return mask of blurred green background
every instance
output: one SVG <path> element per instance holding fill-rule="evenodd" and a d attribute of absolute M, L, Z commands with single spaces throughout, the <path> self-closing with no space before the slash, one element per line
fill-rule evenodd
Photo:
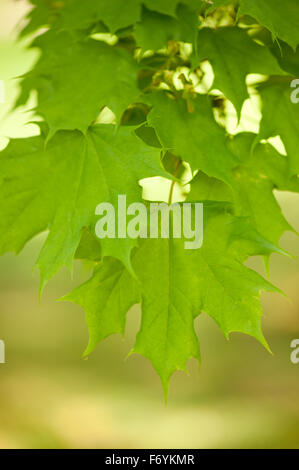
<path fill-rule="evenodd" d="M 272 356 L 251 338 L 234 333 L 227 342 L 212 320 L 203 314 L 196 322 L 202 353 L 201 373 L 193 359 L 188 363 L 190 374 L 176 373 L 171 381 L 168 405 L 165 406 L 159 379 L 146 359 L 137 355 L 124 360 L 134 341 L 140 322 L 140 311 L 136 306 L 129 312 L 125 340 L 118 336 L 109 338 L 101 344 L 88 360 L 80 359 L 88 338 L 83 311 L 76 305 L 55 301 L 90 275 L 89 270 L 77 262 L 72 277 L 66 269 L 48 284 L 40 304 L 38 299 L 39 275 L 32 268 L 44 238 L 40 236 L 30 242 L 18 258 L 11 254 L 0 258 L 0 338 L 6 343 L 6 364 L 0 364 L 0 448 L 280 448 L 299 448 L 299 364 L 295 365 L 290 362 L 290 340 L 299 337 L 299 260 L 274 255 L 271 261 L 271 281 L 281 288 L 289 298 L 274 294 L 263 295 L 264 316 L 263 324 L 266 337 L 273 352 Z M 13 79 L 26 71 L 36 59 L 36 52 L 24 50 L 24 44 L 15 44 L 14 40 L 20 19 L 28 6 L 22 1 L 0 0 L 0 79 L 5 81 L 6 103 L 0 105 L 0 147 L 5 147 L 8 137 L 29 135 L 38 132 L 34 124 L 24 125 L 31 117 L 27 110 L 23 109 L 7 114 L 18 91 L 18 81 Z M 299 196 L 291 194 L 278 194 L 277 196 L 289 222 L 299 231 Z M 280 244 L 298 257 L 299 242 L 294 234 L 286 234 Z M 263 273 L 262 262 L 252 259 L 249 263 Z M 29 107 L 35 105 L 33 95 Z"/>

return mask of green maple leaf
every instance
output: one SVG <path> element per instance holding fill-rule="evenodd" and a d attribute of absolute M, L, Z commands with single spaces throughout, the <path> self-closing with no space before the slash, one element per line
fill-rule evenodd
<path fill-rule="evenodd" d="M 153 176 L 168 176 L 160 164 L 160 150 L 145 145 L 128 126 L 117 129 L 112 125 L 98 125 L 90 128 L 87 137 L 78 132 L 59 132 L 46 147 L 43 136 L 24 139 L 13 140 L 0 155 L 0 164 L 1 172 L 0 199 L 2 208 L 0 246 L 0 253 L 11 251 L 19 252 L 27 241 L 36 234 L 48 228 L 50 232 L 37 262 L 41 272 L 41 288 L 53 276 L 62 265 L 71 266 L 75 253 L 80 241 L 82 229 L 93 225 L 95 209 L 100 202 L 110 202 L 116 207 L 118 194 L 126 195 L 128 204 L 141 200 L 141 188 L 138 183 L 140 179 Z M 135 243 L 134 239 L 106 239 L 102 241 L 103 256 L 114 255 L 130 267 L 130 252 Z M 21 175 L 19 168 L 24 168 Z"/>
<path fill-rule="evenodd" d="M 180 5 L 177 10 L 176 18 L 158 13 L 154 11 L 144 10 L 141 21 L 136 25 L 134 35 L 138 46 L 145 50 L 157 50 L 167 46 L 169 40 L 181 41 L 195 44 L 199 22 L 198 20 L 198 16 L 194 11 L 190 10 L 184 5 Z M 153 36 L 153 29 L 157 32 Z"/>
<path fill-rule="evenodd" d="M 34 7 L 27 16 L 29 23 L 24 29 L 22 34 L 28 34 L 38 29 L 43 26 L 51 25 L 51 27 L 60 30 L 89 29 L 98 22 L 104 23 L 110 32 L 114 33 L 119 30 L 135 24 L 140 20 L 141 12 L 143 3 L 149 9 L 165 15 L 176 16 L 176 10 L 179 4 L 184 4 L 188 6 L 193 10 L 199 11 L 202 5 L 202 0 L 134 0 L 65 0 L 61 1 L 49 0 L 30 0 Z"/>
<path fill-rule="evenodd" d="M 256 19 L 260 23 L 270 30 L 274 38 L 279 37 L 289 44 L 295 49 L 299 42 L 299 30 L 298 26 L 299 22 L 299 13 L 297 0 L 285 0 L 282 2 L 279 0 L 240 0 L 240 14 L 245 14 L 250 15 Z"/>
<path fill-rule="evenodd" d="M 88 29 L 101 20 L 108 28 L 112 33 L 119 29 L 127 27 L 136 22 L 140 19 L 141 9 L 141 0 L 128 0 L 125 2 L 122 0 L 65 0 L 61 1 L 45 0 L 29 0 L 36 7 L 28 13 L 29 24 L 23 29 L 23 34 L 27 34 L 32 32 L 43 26 L 49 25 L 53 28 L 60 30 Z"/>
<path fill-rule="evenodd" d="M 199 250 L 185 250 L 182 240 L 147 240 L 135 256 L 133 262 L 137 275 L 141 282 L 142 308 L 142 322 L 133 351 L 142 354 L 150 360 L 161 379 L 166 394 L 170 377 L 175 370 L 186 370 L 186 363 L 191 356 L 200 361 L 199 344 L 194 328 L 194 320 L 202 311 L 212 317 L 226 336 L 233 332 L 242 332 L 254 337 L 267 347 L 261 328 L 261 318 L 262 312 L 259 299 L 261 290 L 276 291 L 276 289 L 255 272 L 245 267 L 242 263 L 249 254 L 244 252 L 244 247 L 252 254 L 260 250 L 260 244 L 256 241 L 238 246 L 238 250 L 229 241 L 238 227 L 238 221 L 226 212 L 205 204 L 204 209 L 204 244 Z M 242 218 L 239 222 L 244 230 L 244 224 Z M 263 239 L 263 251 L 267 244 Z M 154 274 L 159 271 L 159 278 Z"/>
<path fill-rule="evenodd" d="M 138 97 L 137 76 L 138 69 L 137 65 L 129 53 L 124 50 L 109 46 L 105 43 L 89 39 L 82 41 L 75 40 L 67 33 L 54 34 L 50 31 L 37 38 L 32 45 L 41 49 L 42 55 L 35 67 L 25 78 L 22 84 L 23 92 L 17 104 L 22 104 L 27 101 L 30 91 L 35 88 L 38 92 L 38 104 L 36 110 L 49 124 L 51 137 L 58 129 L 70 130 L 77 129 L 85 133 L 87 129 L 96 118 L 104 106 L 108 106 L 115 114 L 118 121 L 125 108 Z"/>
<path fill-rule="evenodd" d="M 202 0 L 144 0 L 143 2 L 147 8 L 160 13 L 167 15 L 176 16 L 177 11 L 177 7 L 179 3 L 189 6 L 191 10 L 192 9 L 198 11 L 202 8 Z"/>
<path fill-rule="evenodd" d="M 57 27 L 65 29 L 81 29 L 84 27 L 88 28 L 91 25 L 101 20 L 107 27 L 113 33 L 119 29 L 127 27 L 139 20 L 141 11 L 141 4 L 140 0 L 128 0 L 124 2 L 120 0 L 102 0 L 98 1 L 92 0 L 84 0 L 84 2 L 77 0 L 69 0 L 66 5 L 61 14 L 61 18 L 57 22 Z"/>
<path fill-rule="evenodd" d="M 193 170 L 200 169 L 210 176 L 214 176 L 225 181 L 229 181 L 232 168 L 237 165 L 237 160 L 227 147 L 225 131 L 215 122 L 209 100 L 207 96 L 198 96 L 191 102 L 194 107 L 194 112 L 188 112 L 187 104 L 185 100 L 180 97 L 176 99 L 170 97 L 164 92 L 157 92 L 148 97 L 148 100 L 153 106 L 147 118 L 149 125 L 153 127 L 163 147 L 170 150 L 175 154 L 190 164 Z"/>
<path fill-rule="evenodd" d="M 61 299 L 76 303 L 82 306 L 86 313 L 86 321 L 89 331 L 89 343 L 84 354 L 85 356 L 91 353 L 100 341 L 113 334 L 119 333 L 123 335 L 125 330 L 126 315 L 131 306 L 140 301 L 139 285 L 128 272 L 120 261 L 112 258 L 105 258 L 96 269 L 92 278 L 69 294 Z"/>
<path fill-rule="evenodd" d="M 256 136 L 250 133 L 237 135 L 234 139 L 231 144 L 232 151 L 240 157 L 240 165 L 233 171 L 233 189 L 236 215 L 249 215 L 252 219 L 252 223 L 259 233 L 271 242 L 277 244 L 284 232 L 293 229 L 283 216 L 281 209 L 273 193 L 274 189 L 288 191 L 299 192 L 299 180 L 297 176 L 290 179 L 289 176 L 288 163 L 285 157 L 278 153 L 271 144 L 258 144 L 252 152 L 251 150 L 255 140 Z"/>
<path fill-rule="evenodd" d="M 237 27 L 223 27 L 215 30 L 208 28 L 203 28 L 198 35 L 197 56 L 200 61 L 207 58 L 212 65 L 215 76 L 213 86 L 223 92 L 226 97 L 232 102 L 239 116 L 239 118 L 244 101 L 249 97 L 245 80 L 247 75 L 251 73 L 272 74 L 278 74 L 283 73 L 280 68 L 277 62 L 267 48 L 259 45 L 251 39 L 245 31 Z M 197 65 L 196 60 L 193 65 Z"/>
<path fill-rule="evenodd" d="M 90 336 L 90 341 L 86 353 L 90 353 L 99 341 L 111 334 L 124 332 L 126 311 L 134 304 L 141 301 L 142 309 L 142 322 L 132 353 L 139 353 L 148 358 L 160 376 L 166 395 L 170 376 L 177 370 L 186 370 L 186 363 L 191 356 L 200 361 L 199 343 L 194 328 L 194 320 L 203 311 L 213 318 L 226 336 L 235 331 L 246 333 L 256 338 L 267 347 L 261 328 L 261 308 L 258 296 L 262 290 L 277 291 L 274 287 L 253 271 L 245 267 L 242 263 L 250 254 L 269 253 L 276 249 L 256 233 L 252 227 L 241 218 L 235 218 L 220 204 L 205 204 L 204 245 L 198 250 L 184 250 L 184 240 L 171 239 L 167 240 L 156 240 L 150 239 L 143 241 L 133 256 L 133 266 L 141 285 L 132 279 L 121 263 L 108 259 L 99 265 L 91 279 L 64 298 L 80 305 L 85 309 Z M 247 243 L 240 244 L 240 238 Z"/>
<path fill-rule="evenodd" d="M 201 171 L 199 171 L 191 181 L 191 188 L 187 199 L 194 200 L 220 201 L 225 202 L 233 202 L 233 197 L 232 192 L 230 187 L 221 180 L 214 177 L 210 177 Z"/>
<path fill-rule="evenodd" d="M 194 328 L 194 318 L 199 312 L 200 304 L 195 291 L 194 274 L 185 249 L 181 246 L 182 240 L 147 240 L 134 258 L 134 268 L 141 282 L 142 302 L 142 316 L 141 327 L 136 339 L 135 345 L 132 352 L 141 354 L 150 360 L 161 379 L 165 392 L 167 393 L 169 379 L 173 372 L 178 369 L 185 370 L 187 361 L 191 356 L 200 361 L 199 343 Z M 159 273 L 158 277 L 155 273 Z"/>
<path fill-rule="evenodd" d="M 256 135 L 249 133 L 236 134 L 229 147 L 239 160 L 238 166 L 232 171 L 230 186 L 215 178 L 211 178 L 201 172 L 197 174 L 191 184 L 190 200 L 203 200 L 228 201 L 234 204 L 236 216 L 250 217 L 252 226 L 266 239 L 273 244 L 277 245 L 283 233 L 288 230 L 293 231 L 293 229 L 283 216 L 281 209 L 273 193 L 274 188 L 284 191 L 299 192 L 299 180 L 297 176 L 290 178 L 287 159 L 276 151 L 271 144 L 259 144 L 252 150 Z M 277 249 L 280 253 L 284 251 Z"/>
<path fill-rule="evenodd" d="M 53 22 L 56 18 L 55 11 L 51 11 L 51 7 L 52 1 L 50 0 L 30 0 L 30 3 L 34 6 L 26 16 L 27 24 L 21 31 L 19 35 L 23 36 L 34 32 L 40 28 L 48 25 Z"/>
<path fill-rule="evenodd" d="M 289 45 L 282 41 L 279 41 L 279 43 L 274 43 L 271 48 L 271 51 L 275 56 L 281 68 L 290 74 L 295 76 L 299 76 L 299 48 L 298 46 L 295 52 Z"/>
<path fill-rule="evenodd" d="M 92 229 L 86 227 L 82 230 L 82 234 L 79 245 L 75 253 L 75 258 L 77 259 L 98 262 L 102 259 L 102 249 L 100 241 L 97 237 L 95 233 Z"/>
<path fill-rule="evenodd" d="M 259 134 L 259 139 L 268 139 L 269 137 L 280 136 L 284 144 L 288 157 L 289 175 L 299 174 L 299 157 L 298 153 L 299 143 L 299 113 L 298 104 L 291 101 L 291 94 L 293 90 L 290 85 L 294 77 L 288 77 L 285 79 L 273 79 L 258 88 L 262 99 L 262 117 Z"/>

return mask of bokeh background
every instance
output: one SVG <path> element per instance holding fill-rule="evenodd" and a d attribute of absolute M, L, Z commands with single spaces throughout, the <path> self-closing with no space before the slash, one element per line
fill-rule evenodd
<path fill-rule="evenodd" d="M 294 254 L 294 258 L 272 256 L 270 279 L 286 293 L 287 297 L 276 294 L 263 295 L 264 316 L 263 323 L 265 334 L 273 352 L 272 356 L 253 339 L 239 334 L 231 334 L 230 342 L 226 340 L 211 319 L 203 314 L 196 322 L 202 353 L 202 364 L 200 374 L 194 360 L 189 361 L 189 375 L 179 372 L 172 377 L 167 407 L 165 405 L 159 379 L 146 359 L 136 356 L 125 359 L 134 342 L 134 337 L 140 325 L 140 311 L 136 306 L 129 312 L 125 339 L 118 336 L 105 340 L 87 360 L 82 360 L 81 355 L 87 343 L 88 336 L 83 311 L 76 305 L 55 301 L 89 276 L 90 272 L 86 266 L 76 262 L 72 276 L 68 270 L 63 270 L 48 284 L 40 304 L 38 298 L 39 276 L 33 267 L 45 235 L 34 238 L 17 258 L 10 253 L 0 259 L 0 338 L 6 342 L 6 364 L 0 364 L 0 448 L 266 448 L 299 448 L 299 365 L 290 363 L 291 340 L 299 337 L 299 246 L 299 239 L 289 232 L 282 239 L 281 246 Z M 33 115 L 28 109 L 35 104 L 33 95 L 27 108 L 8 113 L 18 92 L 18 81 L 14 79 L 28 70 L 37 57 L 37 52 L 25 50 L 26 42 L 16 43 L 15 38 L 22 17 L 28 7 L 24 1 L 0 0 L 0 79 L 5 81 L 6 102 L 0 105 L 0 147 L 5 147 L 9 137 L 19 137 L 37 133 L 36 125 L 26 123 Z M 277 196 L 289 222 L 299 231 L 299 195 L 284 193 Z M 262 262 L 252 259 L 249 264 L 264 273 Z"/>

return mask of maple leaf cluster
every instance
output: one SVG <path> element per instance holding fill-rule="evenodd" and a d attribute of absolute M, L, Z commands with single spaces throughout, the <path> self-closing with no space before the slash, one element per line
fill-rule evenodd
<path fill-rule="evenodd" d="M 114 333 L 124 333 L 127 312 L 135 303 L 141 303 L 142 320 L 133 351 L 148 357 L 161 379 L 166 392 L 170 376 L 175 370 L 184 369 L 190 356 L 200 360 L 199 342 L 194 327 L 194 319 L 203 312 L 212 317 L 226 336 L 235 331 L 253 336 L 267 347 L 261 328 L 260 292 L 278 290 L 267 280 L 243 264 L 252 255 L 262 255 L 267 261 L 272 252 L 285 253 L 278 245 L 283 232 L 292 229 L 284 217 L 273 193 L 274 189 L 299 192 L 299 105 L 290 100 L 290 83 L 299 73 L 299 8 L 297 0 L 113 0 L 31 0 L 32 7 L 21 35 L 33 37 L 29 47 L 40 49 L 39 58 L 32 69 L 22 78 L 17 106 L 26 103 L 33 90 L 37 92 L 36 114 L 41 117 L 39 136 L 12 140 L 0 154 L 0 254 L 10 251 L 19 252 L 30 239 L 40 232 L 48 230 L 48 236 L 37 261 L 41 274 L 41 289 L 63 265 L 71 266 L 75 258 L 92 260 L 95 272 L 89 280 L 64 298 L 84 307 L 91 340 L 84 354 L 90 354 L 99 341 Z M 143 202 L 140 180 L 158 176 L 180 184 L 185 170 L 190 172 L 190 191 L 185 192 L 186 201 L 204 202 L 204 244 L 199 250 L 184 250 L 184 240 L 174 239 L 131 240 L 127 238 L 98 240 L 95 235 L 95 207 L 102 202 L 116 203 L 119 194 L 126 195 L 128 202 Z M 228 105 L 232 105 L 238 121 L 250 93 L 259 98 L 262 114 L 257 132 L 238 132 L 231 136 L 228 129 Z M 279 152 L 267 139 L 279 136 L 286 152 Z M 208 63 L 212 71 L 213 80 L 207 87 L 204 74 Z M 107 124 L 101 118 L 104 109 L 112 112 L 111 122 Z M 249 94 L 248 75 L 257 77 Z"/>

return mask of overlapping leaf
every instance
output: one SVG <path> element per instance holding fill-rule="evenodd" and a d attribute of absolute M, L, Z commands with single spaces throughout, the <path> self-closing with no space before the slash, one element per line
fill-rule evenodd
<path fill-rule="evenodd" d="M 100 21 L 113 33 L 134 24 L 139 21 L 141 17 L 142 5 L 153 11 L 174 17 L 176 16 L 176 10 L 179 4 L 183 4 L 188 6 L 195 11 L 199 11 L 203 4 L 202 0 L 126 0 L 125 2 L 122 0 L 66 0 L 57 1 L 53 0 L 30 0 L 35 7 L 28 15 L 29 23 L 24 30 L 23 34 L 27 34 L 43 26 L 49 25 L 53 28 L 60 30 L 89 29 L 98 22 Z"/>
<path fill-rule="evenodd" d="M 67 33 L 56 34 L 49 31 L 36 39 L 33 46 L 40 48 L 42 52 L 41 58 L 32 71 L 27 75 L 22 84 L 23 92 L 19 100 L 19 104 L 27 100 L 30 91 L 35 88 L 38 92 L 38 102 L 37 111 L 48 123 L 51 136 L 59 129 L 69 130 L 78 129 L 85 133 L 87 129 L 97 117 L 103 107 L 108 106 L 115 114 L 118 120 L 128 105 L 137 99 L 139 92 L 137 85 L 137 76 L 138 68 L 132 57 L 125 51 L 91 39 L 79 42 Z"/>
<path fill-rule="evenodd" d="M 299 192 L 299 180 L 297 176 L 289 179 L 288 163 L 287 159 L 276 151 L 271 144 L 259 144 L 252 150 L 257 135 L 249 133 L 244 133 L 236 136 L 230 143 L 230 148 L 239 160 L 239 164 L 233 171 L 231 177 L 231 187 L 215 178 L 210 178 L 202 172 L 198 173 L 191 184 L 190 199 L 229 201 L 234 203 L 235 213 L 239 216 L 249 217 L 253 226 L 261 235 L 271 242 L 277 245 L 283 233 L 288 230 L 293 230 L 284 217 L 273 193 L 274 189 L 288 191 Z"/>
<path fill-rule="evenodd" d="M 53 28 L 60 30 L 88 29 L 101 20 L 112 33 L 119 29 L 124 28 L 133 24 L 140 19 L 141 9 L 141 4 L 140 0 L 128 0 L 124 2 L 121 0 L 66 0 L 59 1 L 49 0 L 30 0 L 35 7 L 28 15 L 29 23 L 22 33 L 25 34 L 32 32 L 41 27 L 49 25 Z"/>
<path fill-rule="evenodd" d="M 299 13 L 297 0 L 285 0 L 282 2 L 279 0 L 240 0 L 240 14 L 245 14 L 250 15 L 256 19 L 261 24 L 270 30 L 274 38 L 279 38 L 285 41 L 295 49 L 299 42 L 299 30 L 298 26 L 299 22 Z"/>
<path fill-rule="evenodd" d="M 199 32 L 198 37 L 197 55 L 199 60 L 208 59 L 213 67 L 215 76 L 213 87 L 218 89 L 223 92 L 227 99 L 231 101 L 236 109 L 239 117 L 241 112 L 242 106 L 248 95 L 246 83 L 246 76 L 251 73 L 257 73 L 269 75 L 283 73 L 280 68 L 277 62 L 267 48 L 259 45 L 251 39 L 245 31 L 237 27 L 223 27 L 215 30 L 208 28 L 204 28 Z"/>
<path fill-rule="evenodd" d="M 184 5 L 179 5 L 177 10 L 176 17 L 173 17 L 145 9 L 143 12 L 141 20 L 136 26 L 134 35 L 137 43 L 143 50 L 157 50 L 167 46 L 169 40 L 180 41 L 195 44 L 197 36 L 198 24 L 198 14 Z M 155 34 L 152 33 L 154 29 Z"/>
<path fill-rule="evenodd" d="M 168 176 L 160 165 L 160 151 L 143 143 L 129 127 L 122 127 L 117 131 L 114 126 L 98 125 L 90 128 L 87 137 L 78 132 L 60 132 L 46 145 L 43 137 L 14 140 L 1 154 L 0 163 L 1 174 L 0 197 L 2 212 L 0 224 L 0 252 L 13 251 L 18 252 L 30 238 L 49 227 L 50 232 L 38 260 L 38 264 L 41 270 L 42 286 L 51 278 L 62 265 L 71 265 L 81 237 L 82 229 L 92 224 L 96 206 L 102 202 L 111 202 L 116 208 L 118 194 L 126 195 L 129 203 L 141 200 L 141 189 L 137 183 L 142 178 L 160 175 Z M 104 255 L 112 254 L 122 260 L 126 265 L 130 267 L 130 252 L 135 243 L 127 238 L 120 240 L 107 240 L 103 244 Z"/>
<path fill-rule="evenodd" d="M 298 78 L 299 74 L 299 45 L 295 52 L 289 45 L 282 41 L 279 41 L 279 43 L 274 43 L 271 48 L 272 53 L 274 54 L 276 58 L 279 63 L 280 67 L 288 73 L 293 75 Z"/>
<path fill-rule="evenodd" d="M 285 79 L 271 80 L 259 88 L 262 101 L 262 118 L 260 126 L 259 139 L 266 139 L 270 137 L 280 136 L 284 144 L 288 158 L 289 174 L 294 175 L 299 174 L 299 155 L 298 151 L 299 145 L 299 111 L 298 104 L 291 100 L 291 95 L 293 91 L 291 87 L 292 77 L 288 77 Z"/>
<path fill-rule="evenodd" d="M 108 335 L 119 333 L 124 335 L 126 319 L 126 315 L 130 307 L 140 301 L 139 287 L 138 283 L 132 277 L 121 262 L 112 258 L 106 258 L 96 269 L 92 278 L 84 284 L 62 299 L 67 300 L 77 303 L 82 306 L 86 313 L 86 320 L 89 330 L 89 343 L 84 355 L 87 355 L 94 350 L 99 341 L 104 340 Z"/>
<path fill-rule="evenodd" d="M 216 123 L 212 113 L 212 109 L 209 100 L 207 96 L 198 96 L 192 102 L 195 111 L 189 112 L 186 101 L 181 96 L 173 97 L 164 92 L 158 92 L 151 95 L 148 99 L 153 106 L 148 116 L 148 122 L 155 130 L 163 146 L 190 164 L 193 170 L 200 169 L 210 176 L 216 177 L 229 183 L 231 170 L 237 163 L 237 159 L 227 147 L 226 136 L 224 130 Z"/>
<path fill-rule="evenodd" d="M 180 369 L 185 370 L 187 361 L 191 356 L 200 361 L 199 343 L 194 328 L 194 320 L 202 310 L 213 318 L 227 337 L 232 331 L 239 331 L 253 336 L 266 345 L 261 329 L 261 308 L 258 296 L 262 290 L 276 291 L 274 287 L 253 271 L 243 266 L 242 262 L 250 254 L 270 253 L 273 247 L 240 218 L 233 217 L 223 205 L 206 203 L 205 207 L 204 244 L 200 250 L 184 250 L 184 240 L 172 239 L 157 240 L 149 239 L 141 243 L 141 247 L 133 255 L 133 265 L 140 284 L 130 278 L 122 266 L 111 259 L 105 260 L 96 270 L 92 279 L 65 298 L 81 305 L 87 313 L 86 317 L 90 334 L 90 341 L 87 353 L 91 352 L 97 342 L 113 332 L 124 332 L 125 316 L 128 309 L 141 298 L 142 312 L 142 323 L 132 352 L 138 352 L 150 360 L 161 378 L 166 393 L 170 377 L 174 371 Z M 236 235 L 246 241 L 244 245 L 238 244 L 238 249 L 233 245 Z"/>

